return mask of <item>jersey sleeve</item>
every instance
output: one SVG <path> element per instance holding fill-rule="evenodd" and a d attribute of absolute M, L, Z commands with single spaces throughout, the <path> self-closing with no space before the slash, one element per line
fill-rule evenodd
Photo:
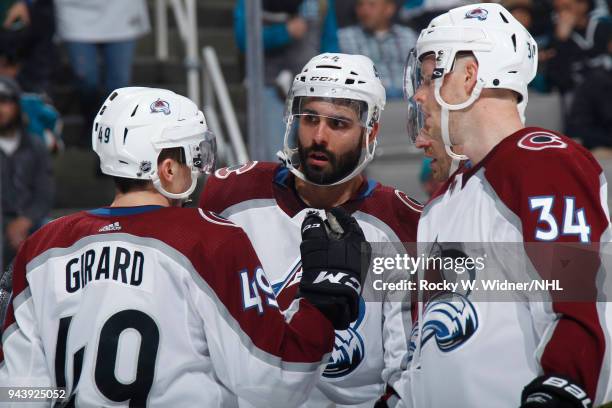
<path fill-rule="evenodd" d="M 598 385 L 609 370 L 610 346 L 606 341 L 608 329 L 604 323 L 604 307 L 596 302 L 598 273 L 602 270 L 600 244 L 609 234 L 609 219 L 607 205 L 606 181 L 599 166 L 588 152 L 564 139 L 557 138 L 552 141 L 557 147 L 528 152 L 521 160 L 524 165 L 506 182 L 499 182 L 497 191 L 520 219 L 520 225 L 527 254 L 534 268 L 543 279 L 559 279 L 561 287 L 572 288 L 572 295 L 562 297 L 551 293 L 551 302 L 529 304 L 533 319 L 541 339 L 535 355 L 545 375 L 564 375 L 582 385 L 592 400 L 596 403 L 606 387 Z"/>
<path fill-rule="evenodd" d="M 236 234 L 220 246 L 214 255 L 215 262 L 208 264 L 209 272 L 205 273 L 196 298 L 200 315 L 203 321 L 211 358 L 219 380 L 238 396 L 256 406 L 297 406 L 305 401 L 317 382 L 332 349 L 334 341 L 334 331 L 330 322 L 313 306 L 302 298 L 284 315 L 279 310 L 276 299 L 253 248 L 242 230 L 236 228 Z M 206 261 L 199 267 L 206 268 Z"/>
<path fill-rule="evenodd" d="M 276 164 L 253 161 L 242 164 L 218 169 L 207 180 L 199 200 L 199 208 L 221 214 L 228 208 L 241 202 L 252 199 L 267 198 L 271 195 L 272 178 L 276 168 Z M 270 183 L 262 182 L 269 179 Z"/>
<path fill-rule="evenodd" d="M 409 302 L 387 301 L 383 303 L 383 312 L 384 318 L 382 331 L 384 354 L 384 368 L 382 372 L 382 378 L 385 384 L 389 386 L 399 394 L 405 388 L 401 381 L 402 367 L 402 362 L 406 361 L 408 353 L 408 342 L 410 338 L 411 323 L 410 306 Z"/>
<path fill-rule="evenodd" d="M 214 174 L 211 174 L 207 179 L 200 197 L 198 205 L 201 209 L 221 214 L 227 206 L 226 195 L 223 189 L 223 180 L 219 178 Z"/>
<path fill-rule="evenodd" d="M 27 241 L 22 247 L 15 259 L 13 273 L 13 299 L 8 308 L 2 336 L 2 347 L 0 351 L 0 385 L 16 387 L 22 386 L 35 387 L 47 387 L 53 384 L 46 362 L 42 339 L 40 333 L 35 311 L 34 300 L 26 279 L 26 261 L 25 256 Z"/>
<path fill-rule="evenodd" d="M 407 361 L 412 328 L 411 301 L 402 291 L 395 292 L 388 290 L 385 295 L 382 307 L 383 318 L 382 331 L 384 367 L 381 374 L 386 387 L 386 394 L 392 394 L 395 398 L 404 399 L 408 397 L 405 393 L 409 386 L 404 382 L 408 376 L 402 376 L 403 365 Z M 393 209 L 394 217 L 388 221 L 397 237 L 392 239 L 399 241 L 389 243 L 393 248 L 393 252 L 386 256 L 392 257 L 397 253 L 401 254 L 408 253 L 412 256 L 416 255 L 417 226 L 423 207 L 420 203 L 399 190 L 393 190 L 392 199 L 389 207 Z M 386 280 L 398 282 L 411 276 L 403 269 L 395 269 L 391 276 L 387 273 Z"/>

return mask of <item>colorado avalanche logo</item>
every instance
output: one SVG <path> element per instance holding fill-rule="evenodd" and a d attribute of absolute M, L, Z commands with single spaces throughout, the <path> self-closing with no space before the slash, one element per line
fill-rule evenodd
<path fill-rule="evenodd" d="M 487 19 L 488 15 L 488 11 L 486 9 L 480 8 L 476 8 L 467 12 L 465 16 L 465 19 L 469 19 L 474 18 L 480 20 L 478 21 L 483 21 Z"/>
<path fill-rule="evenodd" d="M 549 148 L 567 148 L 567 143 L 559 136 L 551 133 L 543 132 L 535 132 L 526 135 L 519 140 L 518 146 L 525 149 L 537 151 Z"/>
<path fill-rule="evenodd" d="M 433 338 L 440 351 L 449 352 L 459 347 L 467 342 L 474 334 L 477 330 L 479 325 L 477 313 L 472 303 L 463 295 L 456 293 L 443 293 L 433 298 L 426 307 L 423 316 L 423 322 L 421 349 Z M 412 360 L 413 354 L 416 349 L 416 345 L 419 328 L 419 322 L 413 328 L 409 348 L 409 354 L 408 361 Z"/>
<path fill-rule="evenodd" d="M 357 320 L 351 324 L 347 330 L 339 330 L 335 332 L 335 338 L 334 347 L 329 361 L 322 375 L 327 378 L 337 378 L 345 376 L 349 374 L 355 370 L 365 358 L 365 348 L 364 341 L 361 334 L 359 333 L 359 329 L 365 317 L 366 307 L 365 301 L 361 297 L 359 308 L 359 314 Z M 281 308 L 285 308 L 289 306 L 295 297 L 295 294 L 302 275 L 302 266 L 301 259 L 298 258 L 295 262 L 289 269 L 282 281 L 277 282 L 272 285 L 273 290 L 276 295 Z"/>
<path fill-rule="evenodd" d="M 358 333 L 358 329 L 365 315 L 365 303 L 363 299 L 360 299 L 359 315 L 357 320 L 346 330 L 335 331 L 335 343 L 330 360 L 322 375 L 327 378 L 337 378 L 347 375 L 355 370 L 363 360 L 365 355 L 365 348 L 362 336 Z"/>
<path fill-rule="evenodd" d="M 171 112 L 169 103 L 166 101 L 158 98 L 157 100 L 150 104 L 151 113 L 155 113 L 162 112 L 166 115 L 169 115 Z"/>

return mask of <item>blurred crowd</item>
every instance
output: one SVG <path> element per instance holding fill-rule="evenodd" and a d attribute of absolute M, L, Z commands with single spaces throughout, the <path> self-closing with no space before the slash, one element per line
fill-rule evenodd
<path fill-rule="evenodd" d="M 53 205 L 52 155 L 62 154 L 63 146 L 61 112 L 74 108 L 82 117 L 83 127 L 82 136 L 70 143 L 76 148 L 90 148 L 90 124 L 103 98 L 115 88 L 132 85 L 131 70 L 137 40 L 151 31 L 146 0 L 0 0 L 0 149 L 3 244 L 4 263 L 8 261 L 22 240 L 47 218 Z M 401 103 L 405 60 L 420 31 L 432 17 L 453 7 L 472 2 L 467 0 L 263 0 L 263 40 L 265 56 L 264 117 L 267 160 L 275 160 L 285 129 L 283 121 L 286 97 L 293 77 L 310 58 L 322 52 L 360 53 L 370 57 L 376 65 L 390 101 Z M 503 4 L 529 29 L 539 45 L 539 73 L 532 85 L 533 92 L 561 94 L 563 130 L 602 157 L 612 157 L 612 100 L 609 96 L 612 85 L 612 20 L 610 16 L 610 0 L 501 0 Z M 247 38 L 245 0 L 235 0 L 234 31 L 239 51 L 244 52 Z M 73 84 L 73 106 L 56 109 L 52 98 L 58 85 Z M 58 69 L 66 60 L 71 68 L 70 77 Z M 429 177 L 426 173 L 421 179 L 426 186 Z"/>
<path fill-rule="evenodd" d="M 111 90 L 129 85 L 136 40 L 150 31 L 146 0 L 7 0 L 0 0 L 0 161 L 3 245 L 0 266 L 9 264 L 19 246 L 29 234 L 46 222 L 54 202 L 54 186 L 52 156 L 61 154 L 64 149 L 61 117 L 53 102 L 54 83 L 63 73 L 58 69 L 64 56 L 69 62 L 71 77 L 67 82 L 72 84 L 78 112 L 82 117 L 82 134 L 73 144 L 78 147 L 90 149 L 90 127 L 98 107 Z"/>
<path fill-rule="evenodd" d="M 390 101 L 401 100 L 404 62 L 419 33 L 431 18 L 453 7 L 470 3 L 470 0 L 300 0 L 287 1 L 263 0 L 265 67 L 265 134 L 269 160 L 273 159 L 279 147 L 279 134 L 284 133 L 283 116 L 285 98 L 291 78 L 308 59 L 320 52 L 338 52 L 368 55 L 376 65 Z M 612 100 L 607 96 L 612 82 L 612 22 L 609 12 L 610 4 L 604 0 L 502 0 L 502 4 L 532 33 L 539 45 L 539 74 L 531 85 L 533 91 L 543 93 L 555 92 L 560 94 L 561 103 L 562 131 L 579 140 L 589 149 L 596 151 L 598 157 L 612 157 Z M 246 42 L 244 0 L 238 0 L 235 11 L 235 32 L 239 48 L 243 51 Z"/>

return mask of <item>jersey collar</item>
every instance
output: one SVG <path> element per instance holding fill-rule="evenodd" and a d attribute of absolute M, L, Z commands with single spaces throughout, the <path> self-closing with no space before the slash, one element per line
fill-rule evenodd
<path fill-rule="evenodd" d="M 289 170 L 280 163 L 275 172 L 273 180 L 275 187 L 274 191 L 275 198 L 280 208 L 291 217 L 295 216 L 299 212 L 306 208 L 310 208 L 299 196 L 295 188 L 295 176 Z M 347 202 L 342 205 L 346 209 L 352 212 L 359 207 L 363 200 L 371 196 L 376 188 L 380 184 L 376 181 L 371 179 L 366 179 L 361 185 L 357 194 Z"/>
<path fill-rule="evenodd" d="M 156 205 L 143 205 L 145 206 L 123 207 L 103 207 L 88 211 L 88 213 L 92 215 L 103 216 L 123 216 L 139 214 L 145 213 L 162 209 L 167 207 Z"/>

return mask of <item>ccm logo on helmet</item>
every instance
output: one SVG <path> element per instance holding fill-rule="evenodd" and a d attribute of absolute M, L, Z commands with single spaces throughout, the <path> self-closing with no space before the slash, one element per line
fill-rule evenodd
<path fill-rule="evenodd" d="M 313 76 L 310 79 L 310 81 L 333 82 L 338 82 L 339 79 L 325 76 Z"/>
<path fill-rule="evenodd" d="M 465 16 L 465 19 L 475 18 L 481 21 L 487 20 L 488 12 L 486 9 L 480 8 L 476 8 L 467 12 Z"/>
<path fill-rule="evenodd" d="M 518 146 L 525 149 L 530 150 L 542 150 L 548 148 L 567 148 L 567 143 L 562 140 L 559 136 L 553 134 L 541 132 L 537 132 L 526 135 L 518 142 Z"/>

